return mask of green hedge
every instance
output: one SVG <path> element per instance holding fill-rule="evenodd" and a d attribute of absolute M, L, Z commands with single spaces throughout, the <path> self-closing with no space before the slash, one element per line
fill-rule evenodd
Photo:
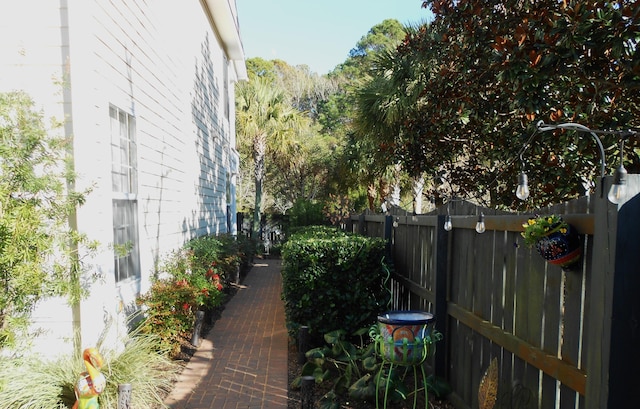
<path fill-rule="evenodd" d="M 290 335 L 296 337 L 300 326 L 308 326 L 310 335 L 313 341 L 321 341 L 324 334 L 340 328 L 350 333 L 375 323 L 379 313 L 386 309 L 390 295 L 389 291 L 385 286 L 389 271 L 384 259 L 385 249 L 385 240 L 347 234 L 337 229 L 321 226 L 313 226 L 301 230 L 289 238 L 282 248 L 283 268 L 283 295 L 287 324 Z"/>

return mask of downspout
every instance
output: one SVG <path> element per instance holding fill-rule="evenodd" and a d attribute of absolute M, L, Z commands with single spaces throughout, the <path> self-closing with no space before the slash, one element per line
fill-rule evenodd
<path fill-rule="evenodd" d="M 66 174 L 71 176 L 66 178 L 67 192 L 75 192 L 75 165 L 72 111 L 71 76 L 70 38 L 69 33 L 69 23 L 68 0 L 60 0 L 60 24 L 61 46 L 61 59 L 63 75 L 62 96 L 64 119 L 64 130 L 65 136 L 70 142 L 67 146 L 66 166 L 68 171 Z M 81 296 L 80 277 L 81 271 L 79 263 L 79 250 L 78 243 L 72 239 L 69 239 L 68 246 L 70 256 L 70 271 L 71 291 L 69 295 L 72 317 L 73 343 L 74 353 L 80 353 L 82 344 L 81 325 L 81 311 L 80 304 Z M 68 216 L 68 223 L 70 231 L 77 231 L 78 224 L 75 206 Z"/>

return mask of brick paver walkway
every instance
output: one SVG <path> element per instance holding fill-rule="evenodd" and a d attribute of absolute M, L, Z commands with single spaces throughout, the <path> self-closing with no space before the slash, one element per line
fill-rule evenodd
<path fill-rule="evenodd" d="M 287 368 L 288 338 L 285 326 L 284 309 L 281 294 L 280 260 L 269 259 L 257 260 L 243 282 L 243 286 L 226 305 L 220 317 L 184 370 L 173 390 L 164 402 L 173 409 L 287 409 L 288 372 Z"/>

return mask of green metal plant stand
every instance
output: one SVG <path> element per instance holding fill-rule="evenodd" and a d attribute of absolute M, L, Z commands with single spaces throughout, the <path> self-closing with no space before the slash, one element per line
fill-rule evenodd
<path fill-rule="evenodd" d="M 391 375 L 395 366 L 411 367 L 413 371 L 414 387 L 413 396 L 414 394 L 413 407 L 415 409 L 417 405 L 418 387 L 418 372 L 422 377 L 422 385 L 424 389 L 425 409 L 428 409 L 428 397 L 427 382 L 423 362 L 427 358 L 429 346 L 427 340 L 421 340 L 417 342 L 409 342 L 408 338 L 403 338 L 399 346 L 397 342 L 385 340 L 380 336 L 376 341 L 376 349 L 383 358 L 383 362 L 376 378 L 376 408 L 379 409 L 380 383 L 385 373 L 385 366 L 389 366 L 388 372 L 384 383 L 385 387 L 383 408 L 386 409 L 387 405 Z M 399 352 L 405 359 L 400 360 L 384 358 L 389 355 L 385 352 L 391 347 L 395 352 Z M 417 350 L 422 350 L 418 354 L 422 356 L 422 360 L 409 359 Z"/>
<path fill-rule="evenodd" d="M 378 317 L 378 327 L 377 334 L 371 336 L 375 343 L 376 352 L 383 360 L 376 378 L 376 408 L 379 409 L 380 391 L 380 383 L 384 380 L 384 401 L 383 408 L 386 409 L 389 396 L 389 390 L 394 367 L 404 367 L 406 372 L 410 367 L 413 371 L 414 382 L 413 401 L 413 409 L 416 409 L 418 393 L 418 376 L 422 375 L 422 385 L 424 389 L 425 409 L 428 409 L 428 398 L 427 381 L 423 364 L 427 357 L 432 356 L 434 349 L 431 335 L 434 319 L 432 314 L 420 311 L 390 311 Z M 388 367 L 388 371 L 384 370 Z"/>

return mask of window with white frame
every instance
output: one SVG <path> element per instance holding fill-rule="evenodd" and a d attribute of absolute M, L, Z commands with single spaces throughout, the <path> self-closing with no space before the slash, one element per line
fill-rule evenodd
<path fill-rule="evenodd" d="M 133 116 L 118 108 L 111 105 L 109 109 L 110 121 L 112 172 L 112 185 L 113 231 L 114 265 L 116 282 L 131 278 L 135 279 L 140 276 L 137 209 L 137 155 L 135 135 L 135 120 Z"/>
<path fill-rule="evenodd" d="M 229 86 L 229 70 L 228 66 L 229 62 L 225 55 L 223 63 L 223 84 L 224 112 L 224 116 L 228 121 L 230 118 L 230 109 Z"/>

